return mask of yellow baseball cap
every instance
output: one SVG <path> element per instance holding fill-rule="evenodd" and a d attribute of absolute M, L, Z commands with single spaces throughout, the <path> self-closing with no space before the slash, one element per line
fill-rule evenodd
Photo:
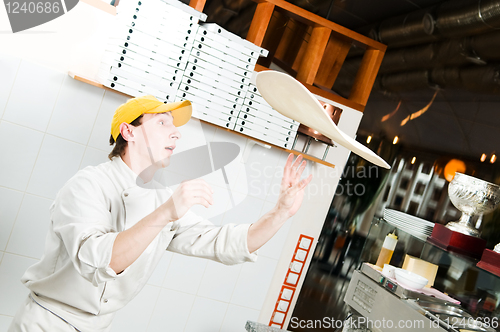
<path fill-rule="evenodd" d="M 122 122 L 130 123 L 143 114 L 158 113 L 171 112 L 173 117 L 173 124 L 177 127 L 181 126 L 187 123 L 191 117 L 192 113 L 192 106 L 190 100 L 168 103 L 164 103 L 160 101 L 152 95 L 147 95 L 130 99 L 125 103 L 118 107 L 114 114 L 111 125 L 111 134 L 115 141 L 120 133 L 120 126 Z"/>

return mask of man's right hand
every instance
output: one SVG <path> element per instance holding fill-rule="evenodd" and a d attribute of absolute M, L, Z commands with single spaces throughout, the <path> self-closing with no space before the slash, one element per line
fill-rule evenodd
<path fill-rule="evenodd" d="M 213 191 L 206 181 L 202 179 L 195 179 L 181 182 L 172 195 L 160 208 L 161 208 L 167 220 L 172 222 L 181 218 L 182 218 L 193 205 L 198 204 L 205 206 L 207 208 L 213 204 Z"/>

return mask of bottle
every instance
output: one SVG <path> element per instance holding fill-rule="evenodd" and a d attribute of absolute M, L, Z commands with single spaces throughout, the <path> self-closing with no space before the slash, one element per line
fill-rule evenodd
<path fill-rule="evenodd" d="M 394 233 L 389 233 L 386 237 L 376 263 L 377 267 L 383 268 L 385 264 L 389 264 L 391 260 L 393 253 L 397 243 L 397 236 L 395 235 L 395 231 L 392 232 Z"/>

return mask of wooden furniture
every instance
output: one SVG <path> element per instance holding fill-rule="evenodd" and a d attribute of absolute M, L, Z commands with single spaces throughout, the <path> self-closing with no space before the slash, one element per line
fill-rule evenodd
<path fill-rule="evenodd" d="M 270 51 L 268 57 L 258 62 L 264 67 L 269 67 L 272 61 L 293 76 L 306 86 L 311 92 L 362 112 L 367 102 L 386 49 L 385 45 L 371 39 L 303 9 L 283 0 L 254 0 L 257 5 L 246 39 Z M 350 48 L 353 44 L 366 50 L 348 98 L 343 98 L 330 90 L 334 83 Z M 198 10 L 202 11 L 206 0 L 191 0 L 190 5 Z"/>

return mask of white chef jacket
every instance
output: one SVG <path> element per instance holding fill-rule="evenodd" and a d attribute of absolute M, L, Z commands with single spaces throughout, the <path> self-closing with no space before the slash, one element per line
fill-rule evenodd
<path fill-rule="evenodd" d="M 154 210 L 171 196 L 173 190 L 163 187 L 152 179 L 146 186 L 138 177 L 118 156 L 111 161 L 99 165 L 86 167 L 70 179 L 59 192 L 51 208 L 50 228 L 47 235 L 44 254 L 41 260 L 26 271 L 21 280 L 31 291 L 34 300 L 82 331 L 108 331 L 115 313 L 137 295 L 147 282 L 165 250 L 211 259 L 228 265 L 257 260 L 257 255 L 248 251 L 247 242 L 248 224 L 237 225 L 229 224 L 219 227 L 189 211 L 184 217 L 165 226 L 137 260 L 118 275 L 109 266 L 114 241 L 118 233 L 129 228 Z"/>

